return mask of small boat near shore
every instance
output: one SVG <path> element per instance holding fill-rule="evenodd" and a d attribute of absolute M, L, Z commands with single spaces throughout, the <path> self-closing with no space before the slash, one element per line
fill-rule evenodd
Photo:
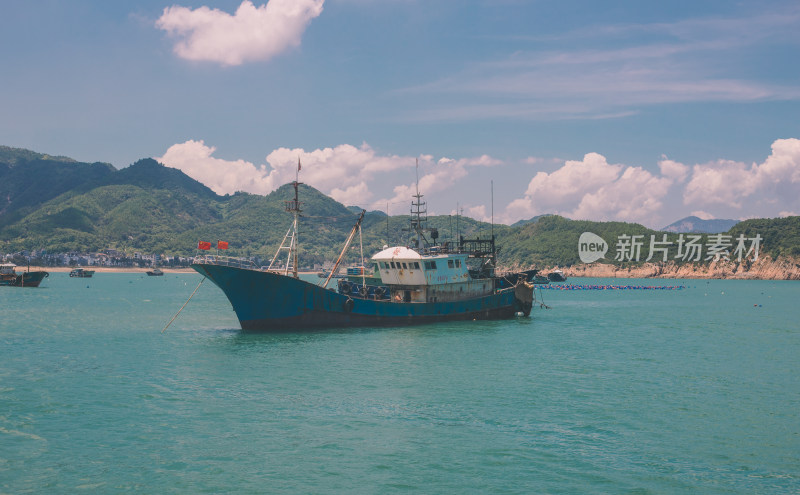
<path fill-rule="evenodd" d="M 10 263 L 0 264 L 0 286 L 25 287 L 38 287 L 45 278 L 49 277 L 49 273 L 45 271 L 29 271 L 17 273 L 15 269 L 17 265 Z"/>
<path fill-rule="evenodd" d="M 70 277 L 85 278 L 90 278 L 94 275 L 95 271 L 93 270 L 88 270 L 81 268 L 76 268 L 71 270 L 69 274 Z"/>
<path fill-rule="evenodd" d="M 555 269 L 547 275 L 548 280 L 551 282 L 563 282 L 567 280 L 567 278 L 563 271 L 559 269 Z"/>
<path fill-rule="evenodd" d="M 165 274 L 164 273 L 161 269 L 157 268 L 152 269 L 154 270 L 149 270 L 145 273 L 149 276 L 162 276 Z"/>
<path fill-rule="evenodd" d="M 538 285 L 542 285 L 549 284 L 550 282 L 549 278 L 546 276 L 537 274 L 532 278 L 532 283 Z"/>
<path fill-rule="evenodd" d="M 329 271 L 323 271 L 318 273 L 318 277 L 321 278 L 327 279 L 329 276 L 336 279 L 345 278 L 345 275 L 339 274 L 337 273 L 332 275 Z"/>

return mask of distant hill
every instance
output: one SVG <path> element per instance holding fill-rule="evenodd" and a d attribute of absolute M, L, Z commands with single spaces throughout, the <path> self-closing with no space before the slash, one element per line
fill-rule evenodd
<path fill-rule="evenodd" d="M 503 263 L 525 267 L 531 264 L 538 266 L 570 266 L 580 263 L 578 245 L 580 234 L 590 232 L 599 236 L 608 243 L 608 252 L 601 262 L 619 265 L 636 265 L 646 261 L 650 254 L 651 239 L 661 242 L 665 234 L 661 231 L 655 231 L 638 224 L 618 222 L 602 222 L 571 220 L 558 216 L 548 216 L 534 223 L 529 223 L 519 228 L 512 228 L 498 236 L 498 241 L 503 247 Z M 729 240 L 728 252 L 733 259 L 738 239 L 742 234 L 746 240 L 746 248 L 750 247 L 754 238 L 760 237 L 760 256 L 768 255 L 774 259 L 785 257 L 792 259 L 795 264 L 800 258 L 800 216 L 783 218 L 767 219 L 754 219 L 738 222 L 729 231 L 724 231 Z M 641 247 L 640 262 L 616 258 L 619 240 L 639 236 Z M 666 234 L 669 244 L 668 261 L 680 264 L 681 260 L 676 258 L 678 249 L 677 234 Z M 701 237 L 699 243 L 702 247 L 700 263 L 708 263 L 709 233 L 700 233 Z M 655 253 L 654 261 L 661 262 L 660 253 Z"/>
<path fill-rule="evenodd" d="M 669 225 L 661 229 L 660 231 L 676 233 L 723 233 L 728 231 L 739 222 L 738 220 L 726 219 L 716 219 L 704 220 L 694 216 L 688 216 Z"/>
<path fill-rule="evenodd" d="M 106 163 L 82 163 L 66 157 L 55 157 L 26 150 L 0 146 L 0 228 L 13 223 L 39 207 L 44 203 L 87 182 L 94 182 L 109 176 L 117 170 L 111 165 Z"/>
<path fill-rule="evenodd" d="M 525 268 L 532 265 L 540 267 L 551 266 L 570 266 L 579 263 L 578 241 L 582 232 L 591 232 L 600 236 L 610 244 L 609 252 L 604 262 L 614 262 L 614 240 L 621 235 L 642 235 L 643 239 L 658 233 L 639 224 L 620 222 L 600 222 L 581 220 L 572 220 L 556 215 L 546 215 L 533 222 L 527 223 L 520 227 L 507 229 L 498 236 L 498 242 L 502 247 L 503 262 Z M 645 251 L 643 259 L 648 255 Z"/>
<path fill-rule="evenodd" d="M 77 165 L 70 171 L 66 166 L 58 170 L 65 178 L 53 183 L 38 181 L 36 185 L 43 200 L 34 208 L 19 209 L 0 229 L 0 240 L 5 240 L 12 249 L 23 245 L 27 249 L 46 249 L 52 251 L 95 251 L 107 248 L 135 250 L 163 248 L 171 244 L 176 234 L 202 225 L 222 217 L 221 207 L 215 202 L 217 195 L 198 182 L 177 170 L 165 167 L 147 158 L 123 170 L 109 169 L 93 174 L 94 168 Z M 16 166 L 20 177 L 28 177 L 33 182 L 32 172 L 41 169 L 42 163 L 28 162 Z"/>
<path fill-rule="evenodd" d="M 166 167 L 150 157 L 138 161 L 132 165 L 102 177 L 97 180 L 88 182 L 83 189 L 87 190 L 92 187 L 96 187 L 104 185 L 136 185 L 143 188 L 166 189 L 172 191 L 196 195 L 208 199 L 213 199 L 219 197 L 211 189 L 177 169 Z"/>
<path fill-rule="evenodd" d="M 0 251 L 8 253 L 30 250 L 97 252 L 109 248 L 128 253 L 194 254 L 198 241 L 228 240 L 231 256 L 258 256 L 269 261 L 284 238 L 292 219 L 284 203 L 295 196 L 292 184 L 286 184 L 266 196 L 243 193 L 221 196 L 182 172 L 147 158 L 118 171 L 109 164 L 81 162 L 0 146 Z M 459 237 L 488 239 L 494 235 L 500 248 L 497 261 L 503 266 L 528 267 L 570 266 L 579 263 L 578 240 L 583 231 L 597 234 L 609 244 L 608 254 L 601 262 L 628 266 L 636 262 L 615 258 L 616 246 L 621 236 L 637 236 L 644 244 L 640 261 L 644 263 L 651 237 L 660 240 L 664 234 L 635 223 L 576 221 L 553 215 L 542 215 L 510 226 L 490 224 L 466 217 L 428 216 L 428 226 L 438 230 L 438 242 L 456 244 Z M 299 185 L 302 214 L 299 237 L 300 253 L 304 266 L 336 259 L 361 209 L 345 206 L 308 185 Z M 800 259 L 800 216 L 780 219 L 755 219 L 737 223 L 727 232 L 734 239 L 741 233 L 750 239 L 759 234 L 762 239 L 761 253 Z M 363 252 L 368 257 L 386 245 L 410 244 L 414 235 L 409 229 L 409 215 L 388 216 L 379 210 L 365 214 L 360 235 L 348 253 L 348 261 L 354 261 Z M 678 234 L 669 234 L 673 243 Z M 705 233 L 702 244 L 709 240 Z M 675 245 L 670 260 L 674 259 Z"/>
<path fill-rule="evenodd" d="M 357 215 L 360 214 L 363 208 L 359 206 L 347 206 L 346 208 L 350 211 Z M 381 216 L 381 215 L 385 217 L 387 216 L 385 212 L 378 210 L 370 210 L 372 211 L 367 211 L 366 215 L 376 215 Z"/>
<path fill-rule="evenodd" d="M 0 162 L 5 163 L 11 166 L 21 163 L 39 160 L 50 160 L 62 162 L 75 162 L 74 159 L 64 156 L 53 156 L 46 154 L 39 153 L 26 149 L 16 148 L 0 145 Z"/>
<path fill-rule="evenodd" d="M 734 239 L 741 235 L 748 237 L 760 236 L 766 252 L 774 259 L 784 256 L 795 260 L 796 265 L 800 256 L 800 215 L 782 218 L 766 219 L 749 219 L 738 223 L 728 232 Z"/>
<path fill-rule="evenodd" d="M 45 199 L 33 209 L 17 210 L 18 214 L 0 229 L 0 237 L 12 251 L 24 249 L 44 249 L 56 252 L 73 251 L 96 251 L 109 248 L 125 251 L 191 253 L 200 239 L 209 240 L 226 239 L 236 246 L 245 246 L 256 251 L 264 250 L 265 246 L 276 247 L 285 233 L 285 228 L 274 230 L 273 226 L 288 226 L 283 200 L 291 198 L 293 191 L 290 186 L 283 186 L 266 197 L 241 193 L 230 196 L 220 196 L 179 170 L 166 167 L 151 159 L 143 159 L 122 170 L 113 170 L 101 175 L 85 175 L 86 169 L 79 166 L 73 169 L 72 181 L 63 180 L 52 183 L 37 182 L 41 196 Z M 344 207 L 313 189 L 303 186 L 304 214 L 353 217 Z M 44 166 L 38 162 L 24 161 L 15 165 L 16 176 L 34 182 L 33 172 Z M 325 242 L 330 240 L 326 234 L 318 232 L 313 239 Z M 59 161 L 59 171 L 68 175 Z"/>
<path fill-rule="evenodd" d="M 538 221 L 540 219 L 548 216 L 552 216 L 552 214 L 541 214 L 543 215 L 538 215 L 531 218 L 527 220 L 520 220 L 512 224 L 511 223 L 511 227 L 519 227 L 525 225 L 529 223 L 534 223 Z"/>

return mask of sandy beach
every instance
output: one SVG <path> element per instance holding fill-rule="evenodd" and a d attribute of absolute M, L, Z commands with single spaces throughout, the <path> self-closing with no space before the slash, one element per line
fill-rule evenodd
<path fill-rule="evenodd" d="M 153 269 L 151 268 L 123 267 L 77 267 L 55 266 L 38 266 L 30 265 L 30 271 L 46 271 L 52 273 L 68 273 L 76 268 L 81 268 L 88 270 L 95 271 L 95 273 L 144 273 Z M 166 274 L 196 274 L 197 272 L 191 268 L 175 268 L 159 267 Z M 27 266 L 18 265 L 16 268 L 17 273 L 27 271 Z M 314 271 L 306 272 L 300 271 L 300 274 L 311 275 L 319 273 Z"/>
<path fill-rule="evenodd" d="M 755 263 L 744 264 L 727 261 L 713 262 L 708 265 L 678 265 L 671 263 L 665 265 L 647 263 L 641 266 L 621 268 L 610 264 L 583 264 L 562 268 L 568 278 L 653 278 L 702 279 L 754 279 L 777 280 L 800 280 L 800 264 L 787 260 L 774 261 L 765 256 Z M 153 268 L 119 267 L 81 267 L 87 270 L 93 270 L 97 273 L 145 273 Z M 76 267 L 47 267 L 30 265 L 30 270 L 42 270 L 54 273 L 69 272 Z M 170 274 L 193 274 L 197 272 L 190 268 L 171 268 L 161 267 L 162 272 Z M 27 266 L 19 265 L 15 269 L 19 273 L 27 270 Z M 316 275 L 318 271 L 300 271 L 305 275 Z M 550 272 L 552 268 L 540 270 L 544 273 Z"/>
<path fill-rule="evenodd" d="M 153 268 L 119 267 L 81 267 L 51 266 L 38 266 L 30 265 L 30 271 L 41 270 L 53 273 L 68 273 L 76 268 L 82 268 L 85 270 L 95 271 L 95 273 L 145 273 Z M 192 268 L 160 268 L 165 273 L 196 273 Z M 17 273 L 27 271 L 27 266 L 18 266 L 16 268 Z"/>

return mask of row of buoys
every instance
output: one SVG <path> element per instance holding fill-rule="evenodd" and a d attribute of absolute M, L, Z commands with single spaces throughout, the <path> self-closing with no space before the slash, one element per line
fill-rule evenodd
<path fill-rule="evenodd" d="M 633 285 L 583 285 L 567 284 L 549 285 L 539 285 L 539 289 L 562 290 L 681 290 L 687 287 L 680 285 L 676 286 L 655 286 Z"/>

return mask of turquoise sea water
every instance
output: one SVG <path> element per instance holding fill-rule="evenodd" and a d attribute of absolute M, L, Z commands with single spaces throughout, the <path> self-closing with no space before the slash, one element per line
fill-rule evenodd
<path fill-rule="evenodd" d="M 207 281 L 165 334 L 160 331 L 195 289 L 201 277 L 187 274 L 150 278 L 141 275 L 97 273 L 93 279 L 74 279 L 57 272 L 38 289 L 0 288 L 0 493 L 800 493 L 800 282 L 629 280 L 625 284 L 687 285 L 682 291 L 542 291 L 548 309 L 535 308 L 531 319 L 272 335 L 243 335 L 223 293 Z M 601 284 L 611 280 L 585 279 L 578 283 Z"/>

